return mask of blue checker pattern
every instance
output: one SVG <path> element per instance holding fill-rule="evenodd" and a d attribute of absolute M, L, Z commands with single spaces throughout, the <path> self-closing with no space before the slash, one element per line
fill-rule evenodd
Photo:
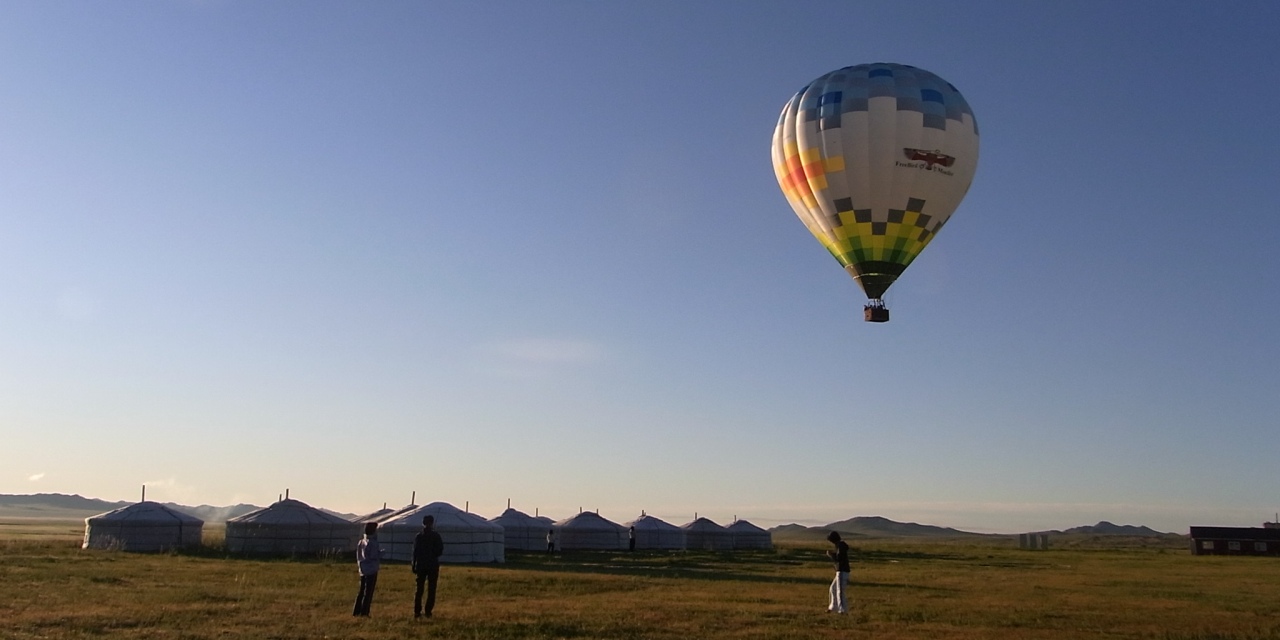
<path fill-rule="evenodd" d="M 930 72 L 910 66 L 891 63 L 875 63 L 846 67 L 827 74 L 804 87 L 798 95 L 804 95 L 800 107 L 803 122 L 817 121 L 819 130 L 839 128 L 841 116 L 845 113 L 867 111 L 869 98 L 895 97 L 898 111 L 913 111 L 923 114 L 923 126 L 943 130 L 947 128 L 948 121 L 961 121 L 966 114 L 973 118 L 973 111 L 955 87 Z"/>

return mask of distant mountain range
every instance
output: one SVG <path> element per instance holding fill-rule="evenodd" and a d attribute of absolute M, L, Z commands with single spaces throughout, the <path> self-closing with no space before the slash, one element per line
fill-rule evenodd
<path fill-rule="evenodd" d="M 81 519 L 130 505 L 128 501 L 112 502 L 75 495 L 56 494 L 10 495 L 0 494 L 0 517 L 42 518 L 47 519 Z M 245 504 L 223 507 L 206 505 L 190 506 L 171 503 L 161 503 L 168 507 L 196 517 L 208 523 L 216 523 L 257 510 L 258 506 Z"/>
<path fill-rule="evenodd" d="M 811 540 L 823 540 L 830 531 L 839 531 L 844 538 L 976 538 L 1002 534 L 984 534 L 969 532 L 947 527 L 898 522 L 877 516 L 856 517 L 816 527 L 809 527 L 792 523 L 769 529 L 776 539 Z M 1058 535 L 1075 534 L 1153 537 L 1176 535 L 1159 532 L 1144 526 L 1118 525 L 1103 521 L 1095 525 L 1076 527 L 1061 531 L 1044 532 Z"/>
<path fill-rule="evenodd" d="M 815 527 L 807 527 L 797 524 L 782 525 L 769 530 L 777 539 L 824 540 L 830 531 L 838 531 L 845 539 L 860 538 L 908 537 L 927 538 L 979 537 L 985 535 L 950 528 L 912 523 L 904 523 L 877 516 L 860 516 Z"/>
<path fill-rule="evenodd" d="M 1055 531 L 1050 533 L 1074 534 L 1111 535 L 1142 536 L 1162 536 L 1171 534 L 1159 532 L 1145 526 L 1123 525 L 1118 525 L 1105 521 L 1101 521 L 1095 525 L 1076 527 L 1061 531 Z"/>

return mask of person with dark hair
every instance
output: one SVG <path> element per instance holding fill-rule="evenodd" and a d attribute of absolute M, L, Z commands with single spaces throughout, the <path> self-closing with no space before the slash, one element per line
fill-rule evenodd
<path fill-rule="evenodd" d="M 356 557 L 360 578 L 360 585 L 353 609 L 353 616 L 369 616 L 380 567 L 381 551 L 377 541 L 377 524 L 373 522 L 365 523 L 364 537 L 356 544 Z"/>
<path fill-rule="evenodd" d="M 416 577 L 416 587 L 414 603 L 414 617 L 432 617 L 435 604 L 440 565 L 439 561 L 444 549 L 443 541 L 439 533 L 434 530 L 434 517 L 426 514 L 423 518 L 423 530 L 415 536 L 411 568 Z M 423 604 L 424 583 L 426 588 L 427 596 L 425 608 Z"/>
<path fill-rule="evenodd" d="M 830 586 L 829 593 L 829 605 L 827 611 L 842 614 L 847 613 L 847 604 L 846 589 L 848 582 L 850 570 L 848 553 L 850 548 L 841 538 L 838 532 L 832 530 L 826 539 L 834 545 L 835 549 L 826 551 L 827 555 L 835 564 L 836 575 Z"/>
<path fill-rule="evenodd" d="M 546 536 L 547 548 L 547 553 L 550 554 L 554 553 L 555 547 L 555 540 L 554 529 L 549 529 Z"/>
<path fill-rule="evenodd" d="M 634 526 L 631 526 L 628 531 L 629 547 L 629 551 L 634 551 L 636 547 L 636 531 Z"/>

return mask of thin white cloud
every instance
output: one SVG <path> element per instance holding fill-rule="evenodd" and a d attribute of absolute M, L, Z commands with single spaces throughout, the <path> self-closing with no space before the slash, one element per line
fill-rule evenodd
<path fill-rule="evenodd" d="M 478 350 L 477 370 L 504 377 L 525 378 L 534 378 L 592 365 L 604 359 L 606 352 L 600 344 L 585 340 L 549 338 L 527 338 L 495 342 L 483 345 Z"/>
<path fill-rule="evenodd" d="M 173 476 L 165 479 L 146 481 L 142 484 L 146 487 L 148 500 L 161 501 L 181 502 L 190 499 L 196 495 L 196 489 L 191 486 L 179 483 Z"/>
<path fill-rule="evenodd" d="M 99 300 L 91 294 L 78 288 L 69 288 L 60 293 L 56 301 L 57 314 L 64 319 L 75 322 L 86 322 L 98 315 L 101 306 Z"/>
<path fill-rule="evenodd" d="M 538 338 L 506 341 L 491 344 L 484 349 L 492 355 L 503 358 L 528 363 L 563 363 L 578 364 L 595 362 L 603 357 L 603 350 L 601 346 L 593 342 L 581 340 Z"/>
<path fill-rule="evenodd" d="M 27 480 L 31 482 L 38 482 L 46 476 L 46 473 L 42 472 L 28 476 Z"/>

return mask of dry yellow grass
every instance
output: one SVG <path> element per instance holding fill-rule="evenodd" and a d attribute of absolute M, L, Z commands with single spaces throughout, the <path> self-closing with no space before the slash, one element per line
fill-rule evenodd
<path fill-rule="evenodd" d="M 820 547 L 795 547 L 754 553 L 601 553 L 512 555 L 504 565 L 443 567 L 436 618 L 416 621 L 411 618 L 412 579 L 406 565 L 385 565 L 370 619 L 353 619 L 349 614 L 358 579 L 350 559 L 274 560 L 231 558 L 213 548 L 190 554 L 149 555 L 81 550 L 70 539 L 34 540 L 0 540 L 0 638 L 57 638 L 721 638 L 1032 639 L 1125 638 L 1169 640 L 1235 640 L 1280 638 L 1280 559 L 1193 556 L 1183 549 L 1065 549 L 1035 552 L 971 543 L 864 542 L 854 549 L 850 616 L 836 616 L 823 611 L 831 572 Z"/>

